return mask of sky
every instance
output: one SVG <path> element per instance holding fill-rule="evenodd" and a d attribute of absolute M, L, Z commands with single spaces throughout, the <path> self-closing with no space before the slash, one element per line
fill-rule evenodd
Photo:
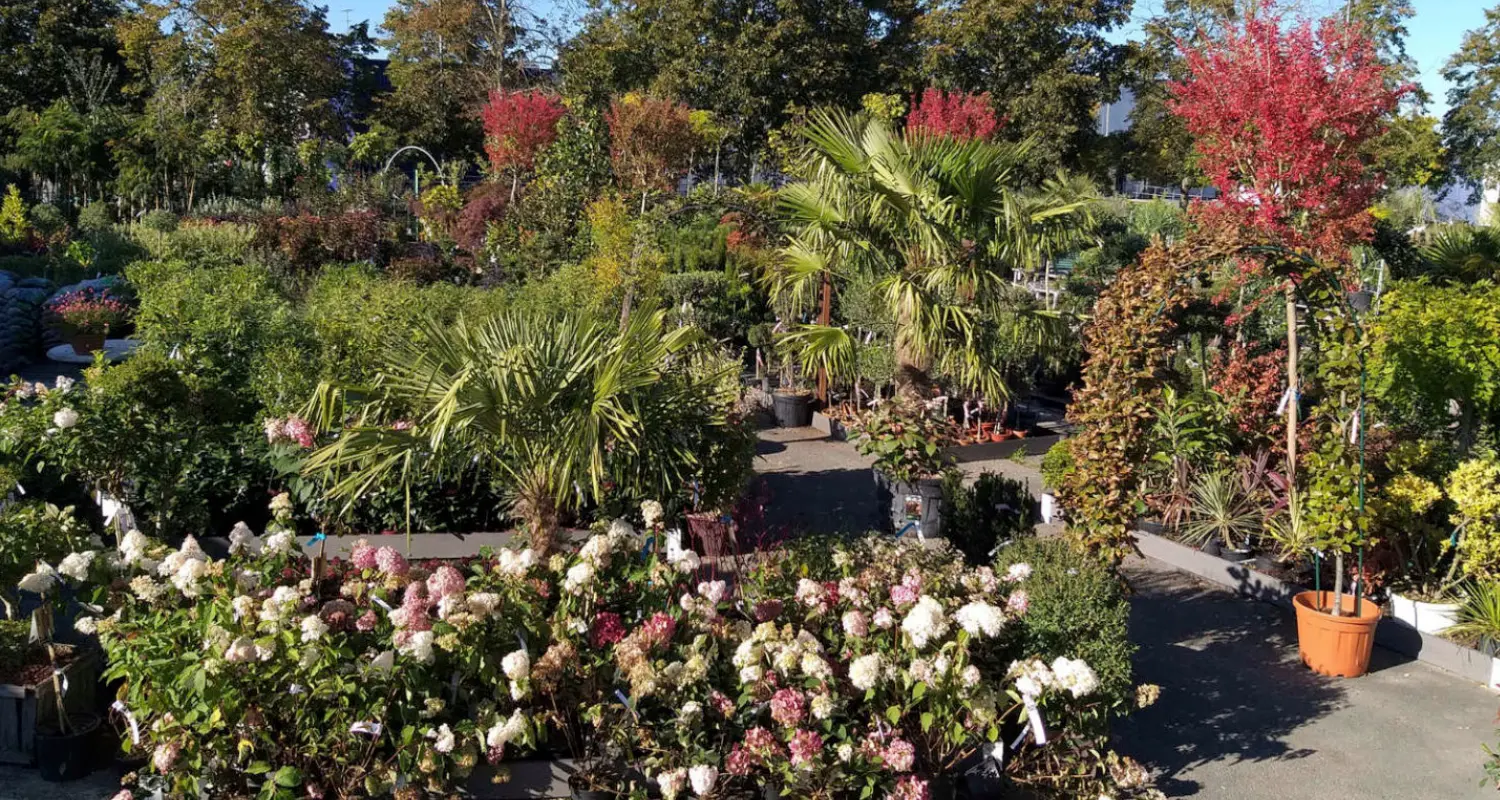
<path fill-rule="evenodd" d="M 1420 67 L 1422 84 L 1432 97 L 1431 112 L 1440 117 L 1446 109 L 1447 83 L 1441 79 L 1440 72 L 1447 59 L 1458 50 L 1465 32 L 1483 25 L 1485 4 L 1499 0 L 1412 0 L 1415 16 L 1408 21 L 1407 50 Z M 391 2 L 387 0 L 314 0 L 328 3 L 331 27 L 342 32 L 347 24 L 369 19 L 372 29 L 378 26 Z M 555 24 L 576 19 L 583 9 L 582 0 L 535 0 L 526 4 L 536 14 Z M 1299 4 L 1314 9 L 1332 10 L 1342 5 L 1338 0 L 1307 0 Z M 1135 14 L 1138 19 L 1148 15 L 1159 5 L 1159 0 L 1137 0 Z M 1112 38 L 1127 39 L 1135 29 L 1131 25 Z"/>

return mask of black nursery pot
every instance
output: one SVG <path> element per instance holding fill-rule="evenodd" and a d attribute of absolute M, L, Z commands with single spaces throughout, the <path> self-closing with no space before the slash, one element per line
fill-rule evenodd
<path fill-rule="evenodd" d="M 778 427 L 788 428 L 807 427 L 811 425 L 812 409 L 812 394 L 803 392 L 779 392 L 773 393 L 773 403 L 774 413 Z"/>
<path fill-rule="evenodd" d="M 617 795 L 610 792 L 595 790 L 586 790 L 571 788 L 571 794 L 572 800 L 610 800 Z"/>
<path fill-rule="evenodd" d="M 100 718 L 95 714 L 80 712 L 69 716 L 70 731 L 65 733 L 39 728 L 35 736 L 35 755 L 41 779 L 51 782 L 65 782 L 83 778 L 91 772 L 98 759 L 98 748 L 100 725 Z"/>
<path fill-rule="evenodd" d="M 1249 561 L 1255 558 L 1254 550 L 1248 547 L 1243 549 L 1232 547 L 1221 547 L 1218 555 L 1225 560 L 1234 563 L 1239 563 Z"/>

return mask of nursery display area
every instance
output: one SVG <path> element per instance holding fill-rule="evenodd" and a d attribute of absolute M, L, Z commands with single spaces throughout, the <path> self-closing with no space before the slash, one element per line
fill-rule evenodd
<path fill-rule="evenodd" d="M 1369 4 L 1311 22 L 1269 5 L 1230 17 L 1170 3 L 1123 46 L 1103 35 L 1130 20 L 1130 4 L 972 2 L 926 8 L 719 11 L 673 0 L 600 4 L 566 35 L 513 2 L 399 0 L 374 39 L 366 23 L 332 34 L 323 8 L 282 0 L 243 10 L 211 2 L 94 4 L 74 15 L 36 0 L 0 83 L 0 375 L 0 482 L 0 760 L 62 783 L 106 772 L 117 800 L 140 798 L 1087 798 L 1162 798 L 1155 773 L 1111 734 L 1163 691 L 1134 676 L 1128 560 L 1147 553 L 1290 606 L 1301 661 L 1319 681 L 1364 675 L 1382 624 L 1482 661 L 1500 656 L 1500 227 L 1439 217 L 1432 192 L 1491 174 L 1499 9 L 1450 61 L 1452 111 L 1439 127 L 1401 41 L 1412 9 Z M 877 529 L 847 536 L 784 523 L 755 455 L 783 444 L 764 429 L 815 426 L 854 463 Z M 1095 115 L 1121 85 L 1135 92 L 1128 131 L 1097 130 Z M 829 504 L 847 475 L 809 470 L 782 477 Z M 1005 459 L 1041 485 L 959 467 Z M 1064 54 L 1016 66 L 1010 41 Z M 1126 175 L 1179 187 L 1144 200 Z"/>

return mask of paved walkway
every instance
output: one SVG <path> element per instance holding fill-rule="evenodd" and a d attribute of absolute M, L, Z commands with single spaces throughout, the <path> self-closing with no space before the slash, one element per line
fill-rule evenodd
<path fill-rule="evenodd" d="M 1460 800 L 1495 797 L 1495 789 L 1482 786 L 1485 743 L 1500 741 L 1495 729 L 1500 695 L 1424 664 L 1377 647 L 1370 675 L 1354 680 L 1324 679 L 1303 667 L 1297 657 L 1295 628 L 1289 612 L 1267 604 L 1250 602 L 1158 562 L 1136 559 L 1125 565 L 1131 588 L 1131 635 L 1140 647 L 1136 660 L 1137 680 L 1163 686 L 1161 701 L 1117 726 L 1117 747 L 1157 770 L 1159 787 L 1169 796 L 1217 800 L 1296 800 L 1316 798 L 1374 800 Z M 859 530 L 875 521 L 869 463 L 849 444 L 823 439 L 814 430 L 764 430 L 757 468 L 775 491 L 767 516 L 797 530 Z M 1039 486 L 1034 466 L 1006 460 L 963 465 L 970 476 L 987 469 Z"/>

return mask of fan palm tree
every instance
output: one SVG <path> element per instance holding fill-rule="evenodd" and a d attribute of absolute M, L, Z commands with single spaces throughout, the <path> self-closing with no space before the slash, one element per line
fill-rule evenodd
<path fill-rule="evenodd" d="M 562 515 L 601 498 L 608 481 L 624 492 L 655 498 L 668 498 L 697 477 L 715 434 L 728 433 L 726 410 L 735 399 L 720 365 L 702 346 L 708 341 L 695 328 L 664 330 L 664 312 L 635 313 L 623 327 L 587 316 L 505 313 L 480 324 L 425 324 L 420 336 L 389 343 L 373 387 L 321 386 L 306 414 L 323 430 L 339 429 L 338 438 L 310 455 L 303 472 L 326 480 L 327 495 L 350 503 L 392 480 L 409 489 L 418 477 L 461 475 L 474 468 L 492 477 L 510 493 L 510 513 L 525 523 L 538 550 L 548 550 Z"/>
<path fill-rule="evenodd" d="M 1015 352 L 1048 353 L 1065 340 L 1067 325 L 1060 315 L 1042 309 L 1009 281 L 1014 268 L 1036 269 L 1046 258 L 1080 243 L 1089 226 L 1091 197 L 1064 175 L 1027 192 L 1018 171 L 1031 147 L 894 131 L 886 122 L 866 116 L 822 111 L 814 113 L 806 128 L 806 154 L 800 165 L 805 179 L 782 188 L 780 206 L 793 231 L 768 279 L 772 295 L 799 314 L 815 304 L 825 279 L 837 284 L 862 274 L 877 281 L 877 292 L 895 319 L 896 385 L 905 397 L 922 396 L 934 371 L 954 377 L 963 387 L 1000 401 L 1010 396 L 1005 373 Z M 799 353 L 805 362 L 831 369 L 851 363 L 854 344 L 848 331 L 824 325 L 804 325 L 784 336 L 783 346 Z"/>
<path fill-rule="evenodd" d="M 1433 275 L 1439 279 L 1470 283 L 1482 280 L 1493 280 L 1500 272 L 1500 229 L 1459 223 L 1435 226 L 1428 232 L 1426 241 L 1419 249 L 1420 256 L 1429 263 Z"/>

